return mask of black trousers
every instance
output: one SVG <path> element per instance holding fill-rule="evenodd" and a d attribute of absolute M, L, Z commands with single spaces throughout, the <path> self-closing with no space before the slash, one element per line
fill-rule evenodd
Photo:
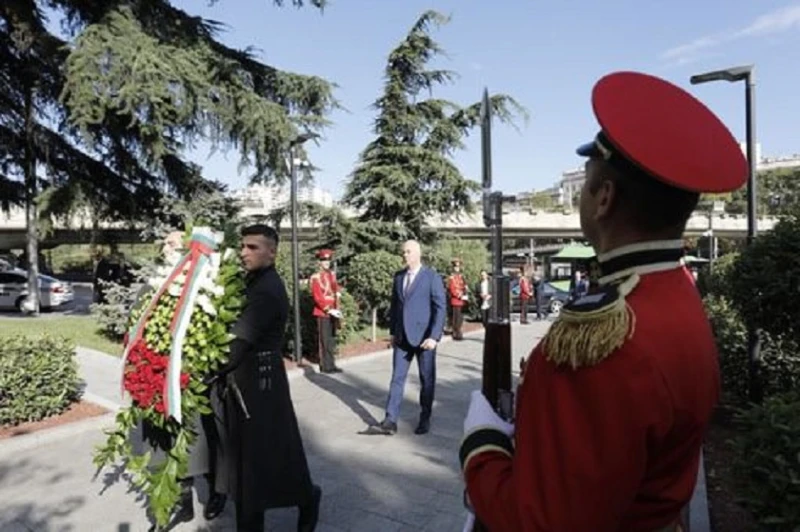
<path fill-rule="evenodd" d="M 236 504 L 236 528 L 237 532 L 264 532 L 265 528 L 264 521 L 264 511 L 245 513 L 243 512 L 239 504 Z"/>
<path fill-rule="evenodd" d="M 521 298 L 520 301 L 521 310 L 520 321 L 522 323 L 527 323 L 528 321 L 528 299 L 525 299 Z"/>
<path fill-rule="evenodd" d="M 317 317 L 318 337 L 318 357 L 321 371 L 332 371 L 335 367 L 335 339 L 333 327 L 333 320 L 329 317 Z"/>
<path fill-rule="evenodd" d="M 541 319 L 545 318 L 547 314 L 547 310 L 544 305 L 542 299 L 543 298 L 537 297 L 536 300 L 536 309 L 537 319 Z"/>
<path fill-rule="evenodd" d="M 452 306 L 452 335 L 453 339 L 462 339 L 463 337 L 462 329 L 463 319 L 462 306 Z"/>

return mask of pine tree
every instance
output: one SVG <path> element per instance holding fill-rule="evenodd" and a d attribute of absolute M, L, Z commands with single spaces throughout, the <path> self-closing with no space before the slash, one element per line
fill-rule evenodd
<path fill-rule="evenodd" d="M 251 49 L 236 50 L 219 42 L 220 24 L 192 16 L 172 6 L 165 0 L 97 0 L 93 1 L 51 0 L 65 10 L 70 26 L 76 34 L 74 45 L 65 65 L 67 80 L 62 98 L 70 112 L 71 123 L 91 137 L 95 126 L 122 117 L 125 125 L 138 139 L 145 162 L 158 168 L 164 156 L 180 154 L 198 138 L 207 138 L 218 149 L 237 148 L 244 164 L 255 167 L 254 180 L 288 177 L 285 158 L 289 143 L 301 132 L 319 130 L 327 125 L 325 114 L 337 105 L 332 95 L 333 85 L 322 78 L 281 71 L 258 61 Z M 294 5 L 303 6 L 302 0 L 294 0 Z"/>
<path fill-rule="evenodd" d="M 253 179 L 286 178 L 284 155 L 289 142 L 302 130 L 318 130 L 327 124 L 324 116 L 335 104 L 330 83 L 318 77 L 284 72 L 259 62 L 250 50 L 234 50 L 218 41 L 220 26 L 175 8 L 166 0 L 10 0 L 0 3 L 0 167 L 0 207 L 7 210 L 13 205 L 26 205 L 28 213 L 28 257 L 38 256 L 38 229 L 58 214 L 66 214 L 80 206 L 90 207 L 93 219 L 142 219 L 157 210 L 165 194 L 187 200 L 203 178 L 198 167 L 185 160 L 185 151 L 201 138 L 212 139 L 215 149 L 238 149 L 244 164 L 252 163 L 256 170 Z M 45 8 L 63 18 L 68 42 L 46 30 Z M 29 276 L 32 284 L 36 278 L 36 260 L 30 260 Z M 322 9 L 324 0 L 311 0 L 310 4 Z M 292 0 L 293 6 L 302 7 L 303 0 Z"/>
<path fill-rule="evenodd" d="M 360 212 L 360 220 L 383 232 L 399 224 L 411 237 L 426 240 L 431 236 L 426 230 L 426 217 L 435 214 L 448 215 L 472 210 L 471 195 L 478 187 L 476 182 L 464 178 L 451 159 L 455 151 L 463 148 L 463 138 L 480 123 L 480 102 L 464 107 L 431 95 L 435 87 L 455 80 L 457 76 L 453 71 L 427 68 L 428 63 L 445 52 L 431 36 L 431 29 L 447 23 L 449 19 L 436 11 L 426 11 L 417 20 L 401 43 L 390 53 L 385 70 L 384 92 L 372 106 L 379 112 L 373 128 L 377 137 L 364 150 L 347 186 L 344 201 Z M 511 122 L 515 116 L 526 116 L 525 110 L 509 95 L 495 95 L 491 101 L 494 115 L 504 122 Z"/>

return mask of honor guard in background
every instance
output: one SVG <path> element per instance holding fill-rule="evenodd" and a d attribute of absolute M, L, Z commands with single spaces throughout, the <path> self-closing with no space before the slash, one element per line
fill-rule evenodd
<path fill-rule="evenodd" d="M 455 257 L 451 262 L 453 271 L 449 277 L 447 287 L 451 312 L 452 338 L 455 340 L 463 340 L 462 328 L 463 322 L 463 309 L 468 299 L 467 288 L 467 284 L 461 272 L 461 260 Z"/>
<path fill-rule="evenodd" d="M 597 292 L 568 303 L 529 358 L 517 393 L 515 425 L 500 420 L 480 392 L 474 392 L 465 423 L 460 455 L 469 500 L 479 521 L 492 531 L 588 531 L 675 532 L 683 529 L 682 515 L 695 487 L 703 440 L 720 392 L 717 348 L 703 304 L 682 263 L 682 235 L 701 193 L 722 193 L 739 189 L 747 178 L 747 164 L 733 135 L 707 107 L 681 88 L 650 75 L 622 71 L 602 78 L 592 90 L 592 105 L 601 129 L 594 141 L 577 149 L 586 158 L 586 178 L 580 197 L 580 221 L 584 235 L 597 252 L 601 273 Z"/>
<path fill-rule="evenodd" d="M 333 251 L 328 249 L 322 249 L 317 252 L 317 257 L 319 261 L 319 270 L 310 277 L 310 287 L 314 302 L 313 315 L 317 320 L 318 340 L 318 356 L 321 373 L 335 373 L 343 371 L 336 366 L 334 357 L 336 344 L 335 335 L 336 327 L 342 315 L 338 307 L 340 292 L 335 273 L 330 270 Z"/>
<path fill-rule="evenodd" d="M 533 294 L 533 291 L 530 279 L 526 274 L 526 270 L 525 267 L 520 267 L 519 272 L 519 282 L 520 314 L 520 324 L 528 324 L 528 303 Z"/>

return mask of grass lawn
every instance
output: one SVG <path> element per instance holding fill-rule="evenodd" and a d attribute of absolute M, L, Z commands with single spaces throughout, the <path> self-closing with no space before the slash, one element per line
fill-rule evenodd
<path fill-rule="evenodd" d="M 367 341 L 371 341 L 372 337 L 372 327 L 369 325 L 364 326 L 357 332 L 354 335 L 346 345 Z M 389 336 L 389 332 L 388 328 L 381 327 L 377 327 L 376 334 L 377 341 L 381 341 Z"/>
<path fill-rule="evenodd" d="M 122 349 L 121 345 L 111 341 L 100 334 L 95 318 L 91 316 L 52 316 L 44 315 L 37 318 L 16 317 L 12 318 L 0 318 L 0 338 L 20 334 L 27 336 L 38 336 L 44 334 L 52 336 L 62 336 L 68 338 L 77 345 L 93 349 L 117 356 L 121 355 Z"/>

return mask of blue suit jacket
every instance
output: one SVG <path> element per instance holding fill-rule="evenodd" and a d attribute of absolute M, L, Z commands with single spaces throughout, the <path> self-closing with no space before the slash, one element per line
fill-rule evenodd
<path fill-rule="evenodd" d="M 432 338 L 438 342 L 442 337 L 445 319 L 446 307 L 445 291 L 442 279 L 434 270 L 426 266 L 421 266 L 406 294 L 402 294 L 407 268 L 397 272 L 394 277 L 390 310 L 390 333 L 399 341 L 401 334 L 411 346 L 419 346 L 426 338 Z"/>

